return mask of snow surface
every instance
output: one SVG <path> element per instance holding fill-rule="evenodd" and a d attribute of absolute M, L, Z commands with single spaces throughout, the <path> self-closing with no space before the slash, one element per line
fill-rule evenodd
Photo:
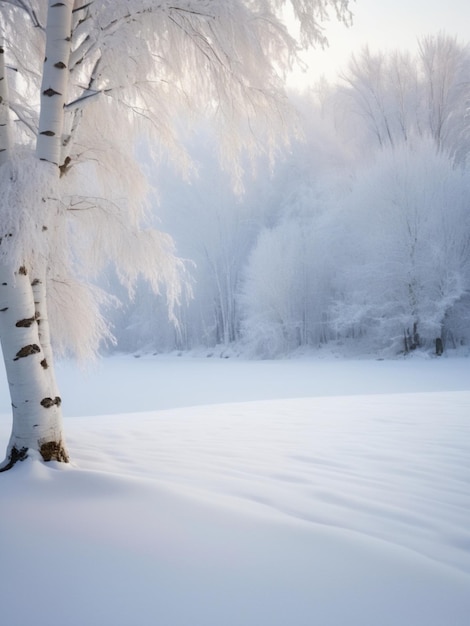
<path fill-rule="evenodd" d="M 173 357 L 109 357 L 88 374 L 65 362 L 58 367 L 73 465 L 43 464 L 31 459 L 0 475 L 0 552 L 2 575 L 0 590 L 0 623 L 16 626 L 58 624 L 71 626 L 468 626 L 470 609 L 470 359 L 409 359 L 393 361 L 314 359 L 253 362 L 231 359 Z M 9 432 L 7 385 L 0 380 L 0 437 L 6 442 Z"/>

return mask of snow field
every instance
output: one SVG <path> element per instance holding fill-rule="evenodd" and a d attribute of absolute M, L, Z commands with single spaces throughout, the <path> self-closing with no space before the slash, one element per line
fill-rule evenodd
<path fill-rule="evenodd" d="M 2 622 L 17 626 L 50 624 L 51 609 L 64 626 L 153 626 L 312 626 L 467 626 L 470 604 L 470 383 L 468 359 L 447 360 L 448 371 L 437 360 L 397 362 L 294 361 L 258 364 L 259 395 L 256 400 L 253 363 L 190 359 L 132 358 L 106 359 L 91 382 L 97 408 L 108 415 L 68 417 L 65 425 L 74 465 L 69 467 L 28 461 L 0 477 L 0 549 L 2 569 L 0 600 Z M 180 391 L 174 394 L 175 409 L 119 414 L 116 404 L 145 385 L 148 403 L 157 392 L 158 376 L 167 368 Z M 81 375 L 65 363 L 60 372 L 68 391 L 68 403 L 79 407 L 91 399 L 83 394 Z M 342 395 L 356 381 L 370 388 L 370 394 Z M 218 404 L 200 404 L 211 384 Z M 330 395 L 319 395 L 322 370 Z M 311 397 L 288 398 L 292 390 L 311 392 Z M 7 441 L 8 419 L 1 421 L 0 436 Z M 162 402 L 171 393 L 162 374 Z M 271 379 L 277 399 L 265 399 Z M 413 384 L 421 393 L 402 392 Z M 338 395 L 334 395 L 333 372 Z"/>

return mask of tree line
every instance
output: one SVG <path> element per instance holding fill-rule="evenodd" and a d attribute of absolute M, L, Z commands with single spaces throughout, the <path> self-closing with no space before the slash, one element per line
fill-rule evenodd
<path fill-rule="evenodd" d="M 219 167 L 211 125 L 200 125 L 186 142 L 197 163 L 197 170 L 186 183 L 168 166 L 152 172 L 154 186 L 153 209 L 162 229 L 173 236 L 179 256 L 185 260 L 190 287 L 175 309 L 177 322 L 169 320 L 164 300 L 154 297 L 144 283 L 137 285 L 134 299 L 112 314 L 118 349 L 129 351 L 230 347 L 258 357 L 275 357 L 306 347 L 334 346 L 348 352 L 391 356 L 421 348 L 437 354 L 467 344 L 470 340 L 470 186 L 468 154 L 470 147 L 470 47 L 443 33 L 420 39 L 415 55 L 405 51 L 373 52 L 366 47 L 354 57 L 334 85 L 322 80 L 308 92 L 293 95 L 303 138 L 293 139 L 289 148 L 274 164 L 268 156 L 245 157 L 244 192 L 234 191 L 233 176 Z"/>

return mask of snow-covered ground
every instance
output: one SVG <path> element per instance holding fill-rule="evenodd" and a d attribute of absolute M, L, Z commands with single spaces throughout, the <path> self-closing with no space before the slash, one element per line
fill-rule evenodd
<path fill-rule="evenodd" d="M 59 376 L 67 416 L 66 430 L 73 463 L 70 467 L 27 461 L 0 476 L 0 623 L 15 626 L 59 624 L 72 626 L 468 626 L 470 613 L 470 359 L 414 359 L 392 361 L 316 359 L 252 362 L 240 360 L 150 356 L 107 358 L 87 374 L 68 363 L 60 363 Z M 9 428 L 7 387 L 3 378 L 0 382 L 0 437 L 6 444 Z"/>

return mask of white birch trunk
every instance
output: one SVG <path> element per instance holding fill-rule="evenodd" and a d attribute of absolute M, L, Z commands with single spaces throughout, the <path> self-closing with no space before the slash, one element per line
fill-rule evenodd
<path fill-rule="evenodd" d="M 65 445 L 62 426 L 61 399 L 58 392 L 54 372 L 47 307 L 46 279 L 48 259 L 47 255 L 36 260 L 34 267 L 9 268 L 7 264 L 0 263 L 0 337 L 11 397 L 13 418 L 12 431 L 5 462 L 0 471 L 8 470 L 18 461 L 32 454 L 40 455 L 44 461 L 69 461 Z M 49 0 L 46 34 L 46 57 L 44 63 L 41 93 L 41 106 L 36 154 L 40 160 L 49 162 L 43 166 L 52 168 L 52 175 L 59 178 L 60 172 L 64 110 L 67 89 L 73 0 Z M 49 214 L 51 223 L 38 225 L 44 238 L 54 231 L 54 221 L 61 218 L 53 208 Z M 3 160 L 9 160 L 8 121 L 5 132 L 0 132 L 0 142 L 4 140 Z M 0 96 L 6 87 L 6 80 L 0 80 Z M 0 108 L 0 123 L 9 116 Z M 9 233 L 1 233 L 5 238 Z"/>
<path fill-rule="evenodd" d="M 9 126 L 9 115 L 8 80 L 6 72 L 5 55 L 3 41 L 0 37 L 0 166 L 7 162 L 9 158 L 10 147 Z"/>
<path fill-rule="evenodd" d="M 38 158 L 60 166 L 61 162 L 62 136 L 64 124 L 64 107 L 66 99 L 69 72 L 68 68 L 71 48 L 72 13 L 74 0 L 49 0 L 46 34 L 46 47 L 41 90 L 41 103 L 37 144 L 37 154 Z"/>
<path fill-rule="evenodd" d="M 2 469 L 8 469 L 17 461 L 24 458 L 36 450 L 44 460 L 68 461 L 62 430 L 61 399 L 56 395 L 50 368 L 41 345 L 38 322 L 31 283 L 24 267 L 14 273 L 2 264 L 0 268 L 0 334 L 12 405 L 12 432 L 7 450 L 6 463 Z M 19 314 L 27 316 L 19 319 Z"/>

